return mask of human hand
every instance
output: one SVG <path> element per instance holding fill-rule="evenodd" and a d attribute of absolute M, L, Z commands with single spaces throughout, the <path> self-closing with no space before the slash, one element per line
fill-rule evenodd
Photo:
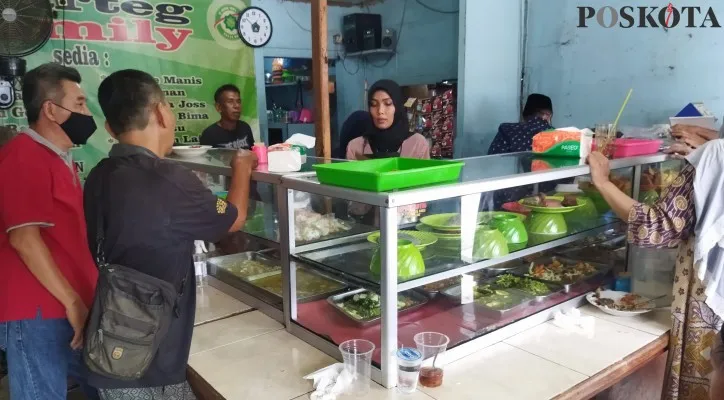
<path fill-rule="evenodd" d="M 717 131 L 697 126 L 692 125 L 680 124 L 672 126 L 671 133 L 674 138 L 681 139 L 684 137 L 698 138 L 704 140 L 704 142 L 716 139 L 718 138 L 719 134 Z"/>
<path fill-rule="evenodd" d="M 250 173 L 258 165 L 258 161 L 254 153 L 252 152 L 242 150 L 238 150 L 234 155 L 231 161 L 232 172 L 239 173 Z"/>
<path fill-rule="evenodd" d="M 672 145 L 663 151 L 667 154 L 671 154 L 675 158 L 683 159 L 694 150 L 691 147 L 685 143 L 677 142 Z"/>
<path fill-rule="evenodd" d="M 77 350 L 83 346 L 83 336 L 86 322 L 88 315 L 88 309 L 80 299 L 75 299 L 66 309 L 66 316 L 74 332 L 74 335 L 70 344 L 72 349 Z"/>
<path fill-rule="evenodd" d="M 593 182 L 594 186 L 600 188 L 609 181 L 610 170 L 609 161 L 602 153 L 596 151 L 591 153 L 588 157 L 587 162 L 589 164 L 591 171 L 591 178 Z"/>
<path fill-rule="evenodd" d="M 676 139 L 681 143 L 695 149 L 705 144 L 708 140 L 697 134 L 688 132 L 684 132 Z"/>

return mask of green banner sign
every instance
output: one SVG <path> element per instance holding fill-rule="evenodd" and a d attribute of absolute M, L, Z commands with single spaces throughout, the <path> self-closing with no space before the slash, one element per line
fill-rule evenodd
<path fill-rule="evenodd" d="M 82 86 L 89 98 L 89 107 L 95 118 L 99 128 L 86 145 L 74 149 L 73 154 L 81 175 L 85 176 L 98 161 L 106 156 L 113 141 L 104 128 L 105 121 L 97 101 L 97 89 L 102 79 L 114 71 L 131 68 L 146 71 L 157 79 L 177 116 L 177 143 L 196 143 L 202 130 L 218 119 L 213 97 L 214 91 L 223 84 L 230 83 L 239 86 L 242 97 L 242 118 L 249 123 L 258 139 L 258 125 L 253 50 L 242 43 L 236 30 L 237 15 L 248 5 L 243 0 L 55 0 L 56 15 L 50 40 L 41 50 L 27 57 L 28 69 L 49 61 L 60 63 L 77 68 L 83 77 Z M 23 104 L 18 92 L 18 100 L 10 110 L 0 110 L 0 125 L 9 125 L 19 130 L 27 126 Z"/>

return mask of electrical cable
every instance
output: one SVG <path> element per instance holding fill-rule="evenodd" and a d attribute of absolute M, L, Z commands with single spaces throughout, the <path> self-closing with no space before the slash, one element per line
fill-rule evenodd
<path fill-rule="evenodd" d="M 359 61 L 357 64 L 357 68 L 354 73 L 350 72 L 347 68 L 345 64 L 346 58 L 347 60 L 346 53 L 342 53 L 343 55 L 344 56 L 340 56 L 342 63 L 341 63 L 343 68 L 349 75 L 353 76 L 357 74 L 359 72 L 360 68 Z"/>
<path fill-rule="evenodd" d="M 459 13 L 459 9 L 454 11 L 441 10 L 430 6 L 426 4 L 423 3 L 422 0 L 416 0 L 417 3 L 421 6 L 425 8 L 430 11 L 442 14 L 455 14 Z"/>
<path fill-rule="evenodd" d="M 289 11 L 286 5 L 282 5 L 282 6 L 289 17 L 300 29 L 306 32 L 312 32 L 312 30 L 304 27 L 295 19 Z"/>

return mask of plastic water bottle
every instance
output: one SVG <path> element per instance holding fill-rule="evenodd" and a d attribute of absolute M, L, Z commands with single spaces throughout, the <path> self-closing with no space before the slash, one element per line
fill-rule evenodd
<path fill-rule="evenodd" d="M 207 250 L 204 241 L 195 241 L 194 243 L 195 249 L 193 257 L 195 273 L 197 287 L 202 287 L 206 285 L 207 269 L 207 258 L 206 254 Z"/>

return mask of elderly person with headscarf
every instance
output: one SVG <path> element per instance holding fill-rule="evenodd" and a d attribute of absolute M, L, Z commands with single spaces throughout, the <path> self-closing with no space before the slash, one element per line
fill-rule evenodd
<path fill-rule="evenodd" d="M 398 84 L 390 80 L 381 80 L 372 85 L 369 91 L 369 114 L 372 121 L 364 134 L 348 143 L 346 154 L 346 158 L 350 160 L 361 160 L 373 158 L 402 157 L 426 159 L 430 158 L 429 144 L 421 134 L 410 131 L 401 88 Z"/>
<path fill-rule="evenodd" d="M 628 240 L 633 245 L 651 248 L 668 248 L 679 247 L 673 288 L 674 300 L 672 305 L 673 323 L 668 356 L 666 385 L 663 398 L 669 400 L 706 400 L 710 389 L 711 359 L 724 314 L 724 140 L 711 140 L 692 152 L 688 146 L 678 147 L 686 156 L 686 164 L 678 177 L 657 202 L 650 206 L 635 201 L 609 181 L 609 162 L 601 153 L 595 152 L 588 156 L 593 183 L 617 215 L 629 223 Z"/>

